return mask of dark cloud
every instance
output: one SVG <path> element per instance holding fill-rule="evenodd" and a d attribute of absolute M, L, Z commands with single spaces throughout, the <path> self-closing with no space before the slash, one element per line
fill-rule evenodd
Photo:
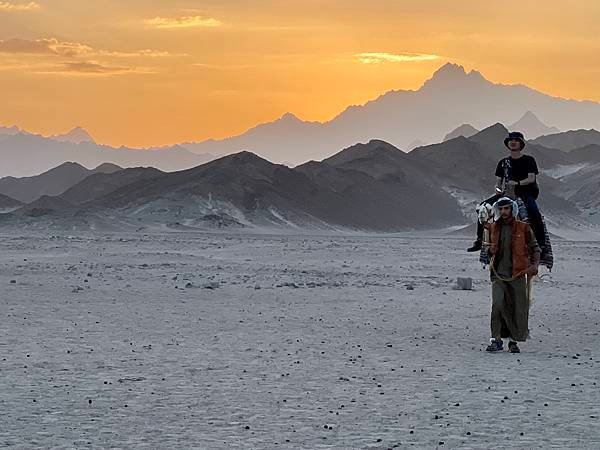
<path fill-rule="evenodd" d="M 73 73 L 92 74 L 119 74 L 132 71 L 133 69 L 126 67 L 108 66 L 93 62 L 66 62 L 61 65 L 56 67 L 56 70 L 51 70 L 55 72 Z"/>
<path fill-rule="evenodd" d="M 30 40 L 14 38 L 15 39 L 0 40 L 0 53 L 16 53 L 39 54 L 57 54 L 50 47 L 47 40 Z"/>
<path fill-rule="evenodd" d="M 64 42 L 58 40 L 54 38 L 46 39 L 40 39 L 32 40 L 16 38 L 5 40 L 0 40 L 0 53 L 25 54 L 41 54 L 56 55 L 70 57 L 88 54 L 93 52 L 92 48 L 82 43 Z"/>

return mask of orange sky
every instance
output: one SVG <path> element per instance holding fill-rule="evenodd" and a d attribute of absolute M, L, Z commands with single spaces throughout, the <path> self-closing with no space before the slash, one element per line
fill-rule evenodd
<path fill-rule="evenodd" d="M 522 83 L 557 96 L 600 101 L 600 2 L 588 0 L 506 1 L 502 2 L 415 0 L 125 0 L 0 0 L 0 125 L 15 125 L 40 134 L 57 134 L 81 124 L 100 142 L 114 145 L 149 146 L 235 135 L 258 123 L 273 120 L 289 110 L 305 120 L 328 120 L 351 104 L 361 104 L 391 89 L 416 89 L 440 66 L 449 60 L 477 70 L 493 82 Z"/>

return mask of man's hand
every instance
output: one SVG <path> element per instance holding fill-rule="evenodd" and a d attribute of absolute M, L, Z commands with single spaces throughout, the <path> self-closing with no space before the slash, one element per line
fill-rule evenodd
<path fill-rule="evenodd" d="M 510 186 L 517 186 L 518 184 L 517 182 L 513 180 L 510 180 L 506 183 Z"/>
<path fill-rule="evenodd" d="M 537 264 L 532 264 L 534 265 L 529 266 L 526 272 L 528 276 L 534 276 L 538 275 L 539 267 Z"/>

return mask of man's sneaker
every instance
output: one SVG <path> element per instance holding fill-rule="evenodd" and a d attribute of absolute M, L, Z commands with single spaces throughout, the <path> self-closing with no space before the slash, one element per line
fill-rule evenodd
<path fill-rule="evenodd" d="M 482 241 L 480 240 L 476 240 L 473 245 L 473 246 L 467 249 L 467 252 L 473 252 L 480 251 L 482 247 Z"/>
<path fill-rule="evenodd" d="M 503 349 L 503 342 L 502 340 L 490 339 L 490 344 L 486 347 L 486 351 L 489 352 L 495 352 L 502 351 Z"/>
<path fill-rule="evenodd" d="M 508 345 L 509 351 L 512 353 L 520 353 L 520 350 L 517 344 L 518 343 L 514 341 L 510 341 Z"/>

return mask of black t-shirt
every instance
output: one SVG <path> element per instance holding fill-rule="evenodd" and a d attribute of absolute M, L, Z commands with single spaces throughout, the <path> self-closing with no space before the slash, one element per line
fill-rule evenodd
<path fill-rule="evenodd" d="M 510 156 L 499 161 L 496 169 L 495 176 L 505 179 L 505 169 L 507 172 L 508 180 L 521 181 L 527 178 L 529 173 L 539 174 L 539 172 L 536 161 L 532 156 L 526 155 L 522 155 L 519 159 L 514 159 Z M 526 194 L 537 196 L 539 189 L 537 183 L 521 186 L 516 186 L 515 192 L 517 195 Z M 507 168 L 507 162 L 509 163 Z"/>

